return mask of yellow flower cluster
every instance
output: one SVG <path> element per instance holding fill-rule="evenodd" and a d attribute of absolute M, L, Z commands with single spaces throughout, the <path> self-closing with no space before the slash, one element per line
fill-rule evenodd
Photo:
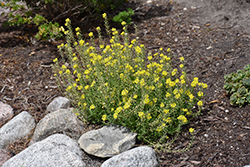
<path fill-rule="evenodd" d="M 57 66 L 59 83 L 63 83 L 69 96 L 73 98 L 75 102 L 84 113 L 96 122 L 101 120 L 106 123 L 120 123 L 131 126 L 135 129 L 140 127 L 144 129 L 145 133 L 154 136 L 154 133 L 158 134 L 169 133 L 176 130 L 176 122 L 183 124 L 188 122 L 188 117 L 192 112 L 188 106 L 194 105 L 195 101 L 200 108 L 204 104 L 200 99 L 204 96 L 202 90 L 208 86 L 199 82 L 196 76 L 190 84 L 184 68 L 185 63 L 184 57 L 180 57 L 181 63 L 178 68 L 171 68 L 171 48 L 166 49 L 168 55 L 164 55 L 163 47 L 159 49 L 159 53 L 149 53 L 146 56 L 145 45 L 138 45 L 139 41 L 134 39 L 129 42 L 126 27 L 126 22 L 122 22 L 124 32 L 121 32 L 124 43 L 120 42 L 119 32 L 114 27 L 110 31 L 110 36 L 113 35 L 110 40 L 107 46 L 100 40 L 100 44 L 92 46 L 94 34 L 91 31 L 88 35 L 90 38 L 90 44 L 81 39 L 81 32 L 79 27 L 75 28 L 77 40 L 71 40 L 65 44 L 58 45 L 59 50 L 63 55 L 67 55 L 70 62 L 60 66 L 57 57 L 53 61 Z M 67 36 L 71 37 L 75 36 L 70 29 L 70 20 L 66 20 L 65 24 L 68 28 Z M 193 92 L 195 87 L 203 89 L 198 89 L 197 94 Z M 98 27 L 96 29 L 99 35 L 102 28 Z M 104 12 L 103 18 L 107 19 L 107 16 Z M 190 133 L 194 133 L 191 128 Z M 176 121 L 176 116 L 179 121 Z"/>
<path fill-rule="evenodd" d="M 184 123 L 187 123 L 188 122 L 187 118 L 183 115 L 179 115 L 181 116 L 178 117 L 176 118 Z"/>

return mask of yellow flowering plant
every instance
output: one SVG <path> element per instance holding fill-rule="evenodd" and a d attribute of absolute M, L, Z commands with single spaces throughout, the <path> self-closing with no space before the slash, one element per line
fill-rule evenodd
<path fill-rule="evenodd" d="M 60 63 L 55 59 L 53 68 L 60 87 L 65 94 L 79 110 L 80 115 L 87 121 L 93 123 L 101 123 L 105 125 L 112 123 L 125 126 L 138 134 L 138 139 L 142 140 L 150 144 L 162 144 L 169 140 L 169 136 L 180 132 L 182 126 L 188 123 L 191 118 L 197 116 L 200 112 L 203 103 L 201 100 L 203 94 L 202 90 L 208 86 L 200 81 L 195 77 L 192 82 L 189 82 L 184 66 L 185 64 L 184 57 L 180 58 L 182 66 L 178 69 L 172 69 L 171 60 L 171 49 L 167 48 L 166 55 L 161 47 L 157 53 L 147 53 L 144 44 L 139 45 L 136 39 L 130 41 L 127 29 L 127 25 L 123 23 L 123 30 L 120 32 L 112 27 L 111 31 L 106 25 L 107 32 L 113 35 L 112 36 L 109 44 L 104 45 L 102 41 L 100 44 L 93 44 L 94 33 L 89 33 L 89 37 L 92 39 L 90 43 L 84 41 L 81 37 L 80 30 L 76 30 L 77 39 L 74 38 L 75 35 L 70 25 L 70 20 L 66 20 L 68 32 L 66 34 L 67 43 L 58 46 L 62 56 L 67 58 L 67 62 Z M 198 105 L 200 111 L 196 112 L 192 111 L 193 105 Z M 107 14 L 102 15 L 107 25 Z M 100 26 L 97 30 L 100 39 Z"/>

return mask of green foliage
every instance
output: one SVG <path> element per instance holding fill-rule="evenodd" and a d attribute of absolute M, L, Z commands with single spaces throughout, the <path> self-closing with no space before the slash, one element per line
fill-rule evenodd
<path fill-rule="evenodd" d="M 9 0 L 7 4 L 1 2 L 0 7 L 6 7 L 10 8 L 13 12 L 16 11 L 22 11 L 21 14 L 17 14 L 9 13 L 8 15 L 9 19 L 7 25 L 11 26 L 16 25 L 18 26 L 24 24 L 35 24 L 38 28 L 39 32 L 35 37 L 39 39 L 56 39 L 62 37 L 62 33 L 59 28 L 59 24 L 63 24 L 62 20 L 66 18 L 71 18 L 71 20 L 77 24 L 83 20 L 89 17 L 99 16 L 100 12 L 113 10 L 122 5 L 127 0 L 66 0 L 24 0 L 28 7 L 26 10 L 24 5 L 20 5 L 21 0 Z"/>
<path fill-rule="evenodd" d="M 232 73 L 224 76 L 225 82 L 224 87 L 223 87 L 231 96 L 230 95 L 230 100 L 232 105 L 239 105 L 240 107 L 244 105 L 246 103 L 250 104 L 250 65 L 246 65 L 243 70 L 239 70 L 235 73 Z"/>
<path fill-rule="evenodd" d="M 124 21 L 128 24 L 131 24 L 131 16 L 134 15 L 134 11 L 130 8 L 128 8 L 127 11 L 118 12 L 120 13 L 114 17 L 113 16 L 113 21 L 114 21 L 120 24 Z"/>
<path fill-rule="evenodd" d="M 8 15 L 9 18 L 7 24 L 8 26 L 12 26 L 16 25 L 18 26 L 24 24 L 34 24 L 39 27 L 38 28 L 39 32 L 37 33 L 35 37 L 38 39 L 56 39 L 62 37 L 63 35 L 59 28 L 59 24 L 57 22 L 53 23 L 50 20 L 50 22 L 44 17 L 38 14 L 33 14 L 32 10 L 29 10 L 25 9 L 23 5 L 20 5 L 18 4 L 19 0 L 11 0 L 10 2 L 5 4 L 3 3 L 2 2 L 1 7 L 9 7 L 14 11 L 18 11 L 16 10 L 23 11 L 22 14 L 23 15 L 10 13 Z"/>
<path fill-rule="evenodd" d="M 190 119 L 197 116 L 200 112 L 203 103 L 200 99 L 204 96 L 202 90 L 208 86 L 199 82 L 196 76 L 190 84 L 186 74 L 184 64 L 185 62 L 183 57 L 180 58 L 181 65 L 179 69 L 172 69 L 171 60 L 171 50 L 167 49 L 166 55 L 161 47 L 159 52 L 146 54 L 146 49 L 143 44 L 139 46 L 137 39 L 129 40 L 129 35 L 127 31 L 127 25 L 124 24 L 123 31 L 119 33 L 114 27 L 110 30 L 106 29 L 113 34 L 109 44 L 104 44 L 101 37 L 101 30 L 99 26 L 96 29 L 99 35 L 99 43 L 94 43 L 94 35 L 91 31 L 88 36 L 92 39 L 90 43 L 84 41 L 81 36 L 80 28 L 76 28 L 76 33 L 77 39 L 74 38 L 75 34 L 72 30 L 69 19 L 66 19 L 67 32 L 65 31 L 67 42 L 58 46 L 62 57 L 66 57 L 69 61 L 62 64 L 55 59 L 53 68 L 60 88 L 78 109 L 77 115 L 84 120 L 94 123 L 101 123 L 105 125 L 112 123 L 125 126 L 138 134 L 138 138 L 156 146 L 162 148 L 166 143 L 170 143 L 167 136 L 177 134 L 181 131 L 182 126 L 188 123 Z M 197 104 L 199 108 L 199 112 L 193 112 L 192 107 Z M 107 17 L 104 13 L 105 25 L 107 25 Z M 190 131 L 191 135 L 195 131 L 191 127 Z"/>

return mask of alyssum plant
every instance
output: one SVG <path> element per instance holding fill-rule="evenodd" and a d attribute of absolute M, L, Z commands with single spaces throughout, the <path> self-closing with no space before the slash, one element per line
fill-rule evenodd
<path fill-rule="evenodd" d="M 189 84 L 184 67 L 184 58 L 180 57 L 181 63 L 179 69 L 172 69 L 171 62 L 171 49 L 167 50 L 168 55 L 164 55 L 162 47 L 157 53 L 148 53 L 147 57 L 144 45 L 139 45 L 136 39 L 129 40 L 126 23 L 122 22 L 123 30 L 120 34 L 114 27 L 109 32 L 113 34 L 109 44 L 105 44 L 102 40 L 100 27 L 95 28 L 99 34 L 99 44 L 94 43 L 94 37 L 92 32 L 88 33 L 91 39 L 91 43 L 87 43 L 82 39 L 80 28 L 75 28 L 77 39 L 74 38 L 74 34 L 70 25 L 70 20 L 66 19 L 66 26 L 69 30 L 65 31 L 67 42 L 58 46 L 62 56 L 69 60 L 61 65 L 58 61 L 58 59 L 54 59 L 54 67 L 55 75 L 62 90 L 66 90 L 65 95 L 72 100 L 73 104 L 78 107 L 78 114 L 88 122 L 107 124 L 113 123 L 127 127 L 138 134 L 139 139 L 162 149 L 169 144 L 169 135 L 177 134 L 181 131 L 181 127 L 189 122 L 191 118 L 196 116 L 201 112 L 194 113 L 190 110 L 197 104 L 200 110 L 203 104 L 201 100 L 203 94 L 202 90 L 208 86 L 199 82 L 197 77 L 193 78 L 192 82 Z M 108 25 L 106 14 L 102 14 L 105 20 L 105 25 Z M 189 128 L 190 133 L 193 134 L 194 128 Z M 123 43 L 119 40 L 123 38 Z"/>

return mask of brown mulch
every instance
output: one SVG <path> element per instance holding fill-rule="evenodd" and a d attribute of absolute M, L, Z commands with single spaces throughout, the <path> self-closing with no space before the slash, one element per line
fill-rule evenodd
<path fill-rule="evenodd" d="M 202 114 L 192 121 L 186 126 L 173 147 L 176 148 L 183 148 L 190 139 L 187 131 L 189 127 L 194 127 L 196 139 L 193 146 L 187 151 L 183 153 L 168 153 L 164 152 L 158 153 L 160 161 L 162 166 L 182 167 L 183 166 L 214 166 L 219 167 L 228 166 L 242 166 L 250 164 L 250 108 L 248 104 L 240 108 L 240 107 L 230 105 L 229 97 L 223 88 L 224 80 L 224 75 L 241 69 L 246 65 L 250 63 L 249 52 L 250 54 L 250 36 L 241 29 L 234 27 L 223 28 L 210 24 L 203 24 L 191 21 L 196 11 L 192 9 L 188 9 L 184 11 L 180 4 L 173 3 L 170 7 L 165 8 L 168 12 L 154 14 L 160 8 L 144 8 L 150 15 L 143 14 L 143 11 L 134 17 L 138 30 L 139 41 L 145 45 L 152 52 L 161 47 L 165 49 L 172 48 L 174 66 L 178 66 L 178 61 L 179 55 L 184 56 L 186 61 L 186 68 L 189 75 L 193 75 L 198 77 L 200 81 L 208 84 L 208 89 L 203 92 L 207 95 L 204 97 L 205 105 Z M 54 43 L 43 41 L 35 41 L 31 32 L 35 30 L 31 27 L 27 27 L 21 30 L 19 27 L 12 27 L 5 29 L 1 27 L 0 30 L 0 100 L 14 108 L 15 115 L 23 111 L 28 111 L 35 118 L 37 122 L 46 115 L 46 106 L 56 97 L 61 95 L 57 88 L 56 82 L 51 68 L 52 60 L 60 57 L 56 46 L 63 41 L 58 41 Z M 14 143 L 7 148 L 15 155 L 26 147 L 28 137 L 21 141 Z"/>

